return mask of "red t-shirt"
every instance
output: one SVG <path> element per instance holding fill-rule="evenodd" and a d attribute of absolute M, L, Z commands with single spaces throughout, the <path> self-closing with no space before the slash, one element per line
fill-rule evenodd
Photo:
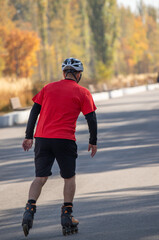
<path fill-rule="evenodd" d="M 51 138 L 57 138 L 75 140 L 75 134 L 76 122 L 78 117 L 81 111 L 85 115 L 96 110 L 96 107 L 93 100 L 91 93 L 85 88 L 79 85 L 75 81 L 66 79 L 57 82 L 51 83 L 42 88 L 42 89 L 38 94 L 33 97 L 32 101 L 41 105 L 40 117 L 39 118 L 36 130 L 34 137 Z"/>

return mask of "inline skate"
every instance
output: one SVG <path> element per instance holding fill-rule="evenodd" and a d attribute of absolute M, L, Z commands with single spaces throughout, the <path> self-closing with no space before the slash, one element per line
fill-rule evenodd
<path fill-rule="evenodd" d="M 27 203 L 25 209 L 25 211 L 23 216 L 22 225 L 24 234 L 26 237 L 29 233 L 30 228 L 31 229 L 33 225 L 34 215 L 36 212 L 36 206 L 35 204 Z"/>
<path fill-rule="evenodd" d="M 72 216 L 72 206 L 70 205 L 66 206 L 62 206 L 61 211 L 61 218 L 62 232 L 64 236 L 76 233 L 78 233 L 78 227 L 79 221 Z"/>

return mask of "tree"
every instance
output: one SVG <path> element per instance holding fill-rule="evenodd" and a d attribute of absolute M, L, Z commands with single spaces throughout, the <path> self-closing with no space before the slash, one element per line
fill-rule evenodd
<path fill-rule="evenodd" d="M 2 75 L 3 71 L 5 67 L 5 64 L 4 57 L 6 53 L 5 49 L 4 48 L 2 38 L 0 38 L 0 78 Z"/>
<path fill-rule="evenodd" d="M 59 0 L 58 3 L 54 1 L 49 1 L 49 42 L 52 44 L 51 49 L 52 69 L 55 71 L 51 73 L 55 79 L 59 79 L 61 76 L 61 64 L 65 58 L 72 56 L 81 59 L 85 66 L 89 64 L 87 61 L 88 59 L 86 55 L 84 43 L 84 26 L 83 21 L 84 21 L 83 17 L 81 13 L 84 6 L 84 2 L 77 0 L 67 0 L 63 1 Z M 88 45 L 87 48 L 88 51 Z M 88 27 L 88 22 L 87 25 Z"/>
<path fill-rule="evenodd" d="M 119 21 L 118 22 L 119 26 L 118 29 L 117 48 L 115 53 L 114 68 L 115 74 L 117 75 L 123 73 L 121 74 L 126 74 L 129 72 L 128 65 L 128 57 L 130 53 L 130 49 L 129 51 L 128 46 L 127 40 L 132 33 L 133 29 L 134 15 L 129 8 L 126 8 L 122 6 L 123 7 L 118 7 L 118 17 Z M 125 55 L 125 50 L 128 53 L 126 54 Z"/>
<path fill-rule="evenodd" d="M 0 24 L 1 26 L 5 26 L 5 28 L 9 29 L 13 29 L 11 28 L 15 27 L 15 25 L 13 21 L 12 22 L 12 17 L 13 17 L 16 11 L 14 7 L 15 6 L 10 5 L 12 6 L 9 6 L 8 1 L 0 0 Z"/>
<path fill-rule="evenodd" d="M 41 61 L 41 65 L 43 70 L 42 73 L 42 80 L 48 81 L 49 79 L 48 62 L 48 28 L 47 17 L 48 5 L 48 1 L 46 0 L 37 0 L 38 18 L 38 26 L 39 34 L 41 38 L 42 42 L 42 48 L 40 53 L 41 57 L 40 56 Z"/>
<path fill-rule="evenodd" d="M 122 50 L 124 54 L 125 58 L 125 59 L 129 73 L 134 71 L 134 67 L 141 61 L 142 61 L 144 55 L 148 49 L 148 43 L 146 35 L 146 29 L 142 22 L 142 20 L 139 16 L 138 18 L 134 18 L 133 26 L 133 30 L 130 35 L 126 38 L 122 38 L 121 41 Z M 142 42 L 141 40 L 142 38 Z"/>
<path fill-rule="evenodd" d="M 158 48 L 159 30 L 159 25 L 157 15 L 157 10 L 154 8 L 149 6 L 150 7 L 147 7 L 146 25 L 146 27 L 148 43 L 149 49 L 148 47 L 149 60 L 147 66 L 149 72 L 159 71 L 159 52 Z M 143 60 L 143 64 L 145 64 L 145 59 L 146 61 L 145 57 Z"/>
<path fill-rule="evenodd" d="M 14 11 L 12 15 L 12 20 L 15 24 L 16 22 L 16 27 L 24 30 L 37 31 L 37 4 L 35 0 L 8 0 L 9 6 L 9 8 L 14 8 Z"/>
<path fill-rule="evenodd" d="M 141 17 L 143 23 L 145 23 L 146 10 L 146 6 L 143 1 L 144 0 L 140 0 L 137 4 L 138 15 Z"/>
<path fill-rule="evenodd" d="M 16 11 L 14 13 L 13 18 L 12 16 L 13 21 L 26 22 L 30 22 L 32 21 L 32 17 L 31 13 L 33 6 L 33 0 L 9 0 L 9 2 L 10 6 L 14 6 L 14 7 Z"/>
<path fill-rule="evenodd" d="M 37 65 L 36 54 L 36 53 L 39 48 L 40 41 L 36 34 L 34 32 L 22 31 L 18 29 L 14 29 L 6 35 L 4 46 L 7 51 L 7 55 L 4 56 L 5 64 L 4 74 L 7 75 L 14 75 L 19 78 L 20 77 L 28 77 L 32 75 L 33 71 L 33 67 Z"/>
<path fill-rule="evenodd" d="M 88 13 L 90 25 L 92 32 L 93 39 L 94 43 L 94 48 L 96 55 L 96 70 L 97 78 L 99 79 L 103 78 L 103 77 L 107 79 L 110 77 L 112 70 L 113 59 L 115 46 L 115 41 L 117 37 L 117 23 L 116 4 L 116 0 L 88 0 Z"/>

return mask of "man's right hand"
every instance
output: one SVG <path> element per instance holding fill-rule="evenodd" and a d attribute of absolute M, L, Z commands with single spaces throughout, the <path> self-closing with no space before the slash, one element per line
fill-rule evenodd
<path fill-rule="evenodd" d="M 92 150 L 91 151 L 91 156 L 94 157 L 97 151 L 97 145 L 95 145 L 89 144 L 88 147 L 88 151 Z"/>
<path fill-rule="evenodd" d="M 32 146 L 33 142 L 33 139 L 24 139 L 22 146 L 24 150 L 24 151 L 28 151 Z"/>

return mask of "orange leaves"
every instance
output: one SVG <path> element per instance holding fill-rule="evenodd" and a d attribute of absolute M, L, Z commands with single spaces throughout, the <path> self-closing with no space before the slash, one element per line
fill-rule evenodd
<path fill-rule="evenodd" d="M 40 41 L 35 32 L 23 31 L 16 28 L 9 32 L 5 31 L 6 30 L 1 27 L 0 28 L 0 38 L 1 36 L 4 42 L 4 47 L 7 51 L 7 55 L 4 56 L 5 64 L 4 74 L 7 75 L 15 75 L 18 77 L 27 77 L 31 76 L 32 72 L 32 67 L 37 66 L 36 53 L 39 48 Z"/>
<path fill-rule="evenodd" d="M 130 45 L 136 55 L 136 61 L 140 60 L 143 56 L 144 50 L 145 52 L 148 48 L 148 43 L 146 33 L 146 28 L 143 24 L 141 18 L 135 18 L 134 21 L 134 32 L 133 30 L 132 35 L 129 41 L 130 43 Z"/>
<path fill-rule="evenodd" d="M 133 23 L 133 29 L 131 33 L 127 38 L 122 38 L 121 41 L 122 50 L 123 50 L 125 58 L 127 64 L 130 69 L 136 65 L 143 57 L 145 53 L 148 49 L 148 43 L 146 33 L 146 28 L 143 24 L 141 18 L 134 18 Z"/>
<path fill-rule="evenodd" d="M 158 49 L 159 29 L 158 13 L 156 8 L 150 6 L 142 5 L 138 15 L 131 13 L 130 10 L 122 8 L 120 10 L 120 33 L 118 53 L 117 71 L 120 72 L 122 71 L 124 74 L 135 73 L 141 73 L 158 71 L 159 65 L 159 53 Z"/>

